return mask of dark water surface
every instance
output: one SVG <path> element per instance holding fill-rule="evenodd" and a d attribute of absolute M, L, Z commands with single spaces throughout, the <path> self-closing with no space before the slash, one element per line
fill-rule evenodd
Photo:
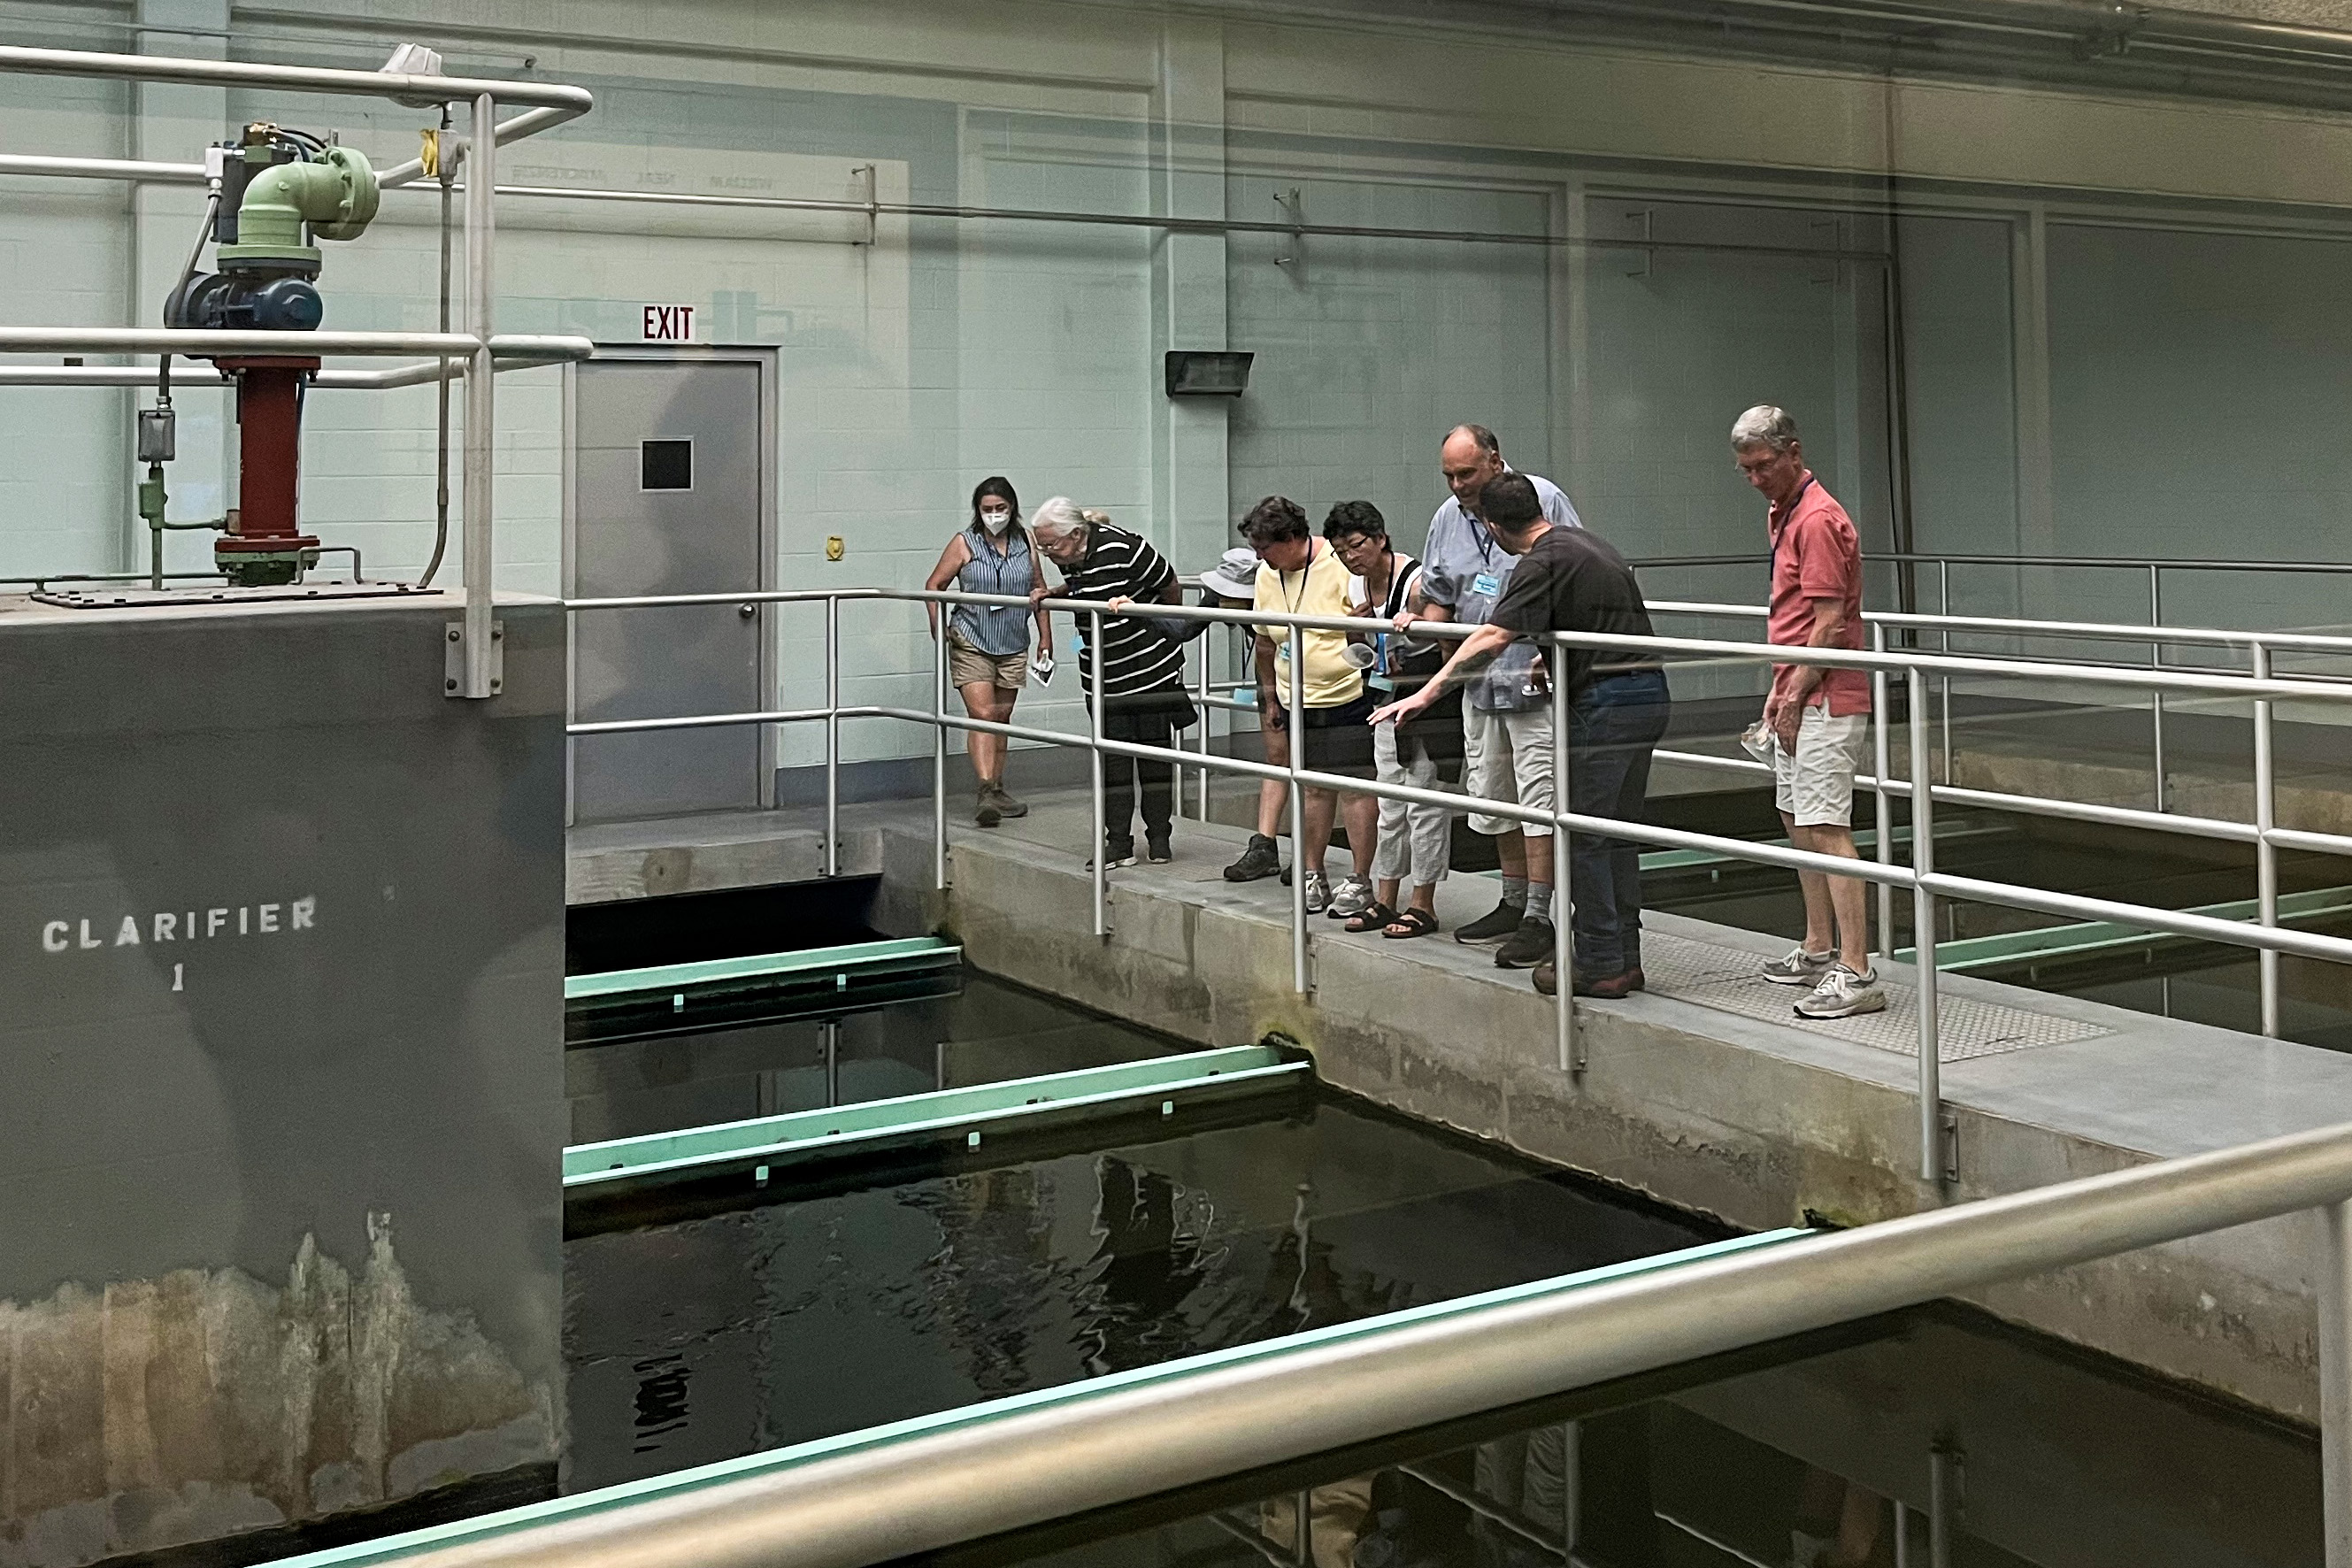
<path fill-rule="evenodd" d="M 573 1447 L 567 1489 L 588 1488 L 1696 1244 L 1717 1234 L 1366 1109 L 1327 1100 L 1299 1116 L 1150 1143 L 1062 1156 L 573 1239 L 567 1247 L 567 1344 Z"/>

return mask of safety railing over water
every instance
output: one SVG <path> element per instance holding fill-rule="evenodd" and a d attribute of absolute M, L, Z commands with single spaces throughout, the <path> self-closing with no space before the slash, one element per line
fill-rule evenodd
<path fill-rule="evenodd" d="M 868 1568 L 1374 1442 L 2125 1252 L 2314 1209 L 2326 1568 L 2352 1568 L 2352 1126 L 2338 1126 L 1936 1210 L 1832 1234 L 1726 1246 L 1708 1256 L 1553 1289 L 1535 1287 L 1114 1375 L 294 1559 L 292 1568 Z"/>
<path fill-rule="evenodd" d="M 2329 583 L 2352 574 L 2352 563 L 2267 560 L 2212 561 L 2111 556 L 2025 555 L 1871 552 L 1864 566 L 1890 565 L 1905 577 L 1906 599 L 1916 607 L 1925 593 L 1921 578 L 1931 571 L 1937 586 L 1937 614 L 1910 617 L 1909 623 L 1937 632 L 1940 651 L 1951 651 L 1951 636 L 1967 629 L 1995 629 L 1991 622 L 1980 617 L 1954 617 L 1952 567 L 2050 570 L 2080 573 L 2122 573 L 2145 581 L 2147 620 L 2134 631 L 2148 645 L 2147 664 L 2163 668 L 2166 647 L 2196 639 L 2147 635 L 2164 628 L 2166 574 L 2184 573 L 2308 577 Z M 1769 555 L 1760 552 L 1640 558 L 1630 563 L 1638 572 L 1737 566 L 1767 567 Z M 2155 799 L 2159 810 L 2168 805 L 2169 775 L 2164 694 L 2157 691 L 2148 700 Z M 1943 723 L 1948 734 L 1951 721 L 1948 679 L 1940 683 Z M 1979 622 L 1977 626 L 1963 626 L 1963 618 Z"/>
<path fill-rule="evenodd" d="M 1872 882 L 1879 889 L 1881 958 L 1893 963 L 1893 898 L 1911 895 L 1917 1045 L 1918 1175 L 1928 1184 L 1949 1180 L 1940 1091 L 1938 981 L 1936 956 L 1939 900 L 1987 903 L 2079 921 L 2105 922 L 2256 950 L 2261 969 L 2265 1033 L 2277 1032 L 2279 953 L 2352 963 L 2352 940 L 2281 927 L 2278 917 L 2276 852 L 2281 848 L 2352 855 L 2352 837 L 2280 828 L 2275 823 L 2273 710 L 2279 701 L 2352 705 L 2352 685 L 2271 672 L 2267 651 L 2273 641 L 2315 640 L 2254 637 L 2258 672 L 2248 676 L 1889 649 L 1882 623 L 1873 650 L 1850 652 L 1701 638 L 1549 633 L 1556 791 L 1550 813 L 1508 802 L 1480 802 L 1480 812 L 1526 824 Z M 1874 860 L 1849 859 L 1787 847 L 1580 813 L 1569 807 L 1568 659 L 1570 649 L 1643 650 L 1666 660 L 1734 660 L 1867 669 L 1874 684 L 1874 772 L 1862 782 L 1876 797 L 1879 829 Z M 1934 781 L 1927 683 L 1945 675 L 2252 702 L 2253 708 L 2255 809 L 2252 824 L 1949 786 Z M 929 709 L 841 702 L 840 620 L 843 604 L 872 601 L 1026 606 L 1025 599 L 945 591 L 847 589 L 628 596 L 570 601 L 573 614 L 750 602 L 823 604 L 824 703 L 823 707 L 572 723 L 572 736 L 818 722 L 824 726 L 825 872 L 838 872 L 840 726 L 845 720 L 888 719 L 932 729 L 934 885 L 948 887 L 947 736 L 954 729 L 1088 751 L 1091 758 L 1093 928 L 1097 938 L 1110 935 L 1108 874 L 1104 857 L 1105 756 L 1134 757 L 1288 784 L 1292 842 L 1304 843 L 1303 788 L 1329 788 L 1463 810 L 1466 796 L 1303 768 L 1303 661 L 1292 661 L 1288 765 L 1106 738 L 1099 660 L 1093 663 L 1087 734 L 950 713 L 945 641 L 936 638 Z M 2252 922 L 1944 873 L 1935 868 L 1934 815 L 1938 804 L 1975 805 L 2252 844 L 2258 855 L 2257 916 Z M 1156 604 L 1135 611 L 1150 619 L 1371 634 L 1387 622 Z M 1574 1075 L 1587 1065 L 1570 987 L 1571 921 L 1553 921 L 1559 997 L 1555 1007 L 1557 1067 Z M 1292 879 L 1289 918 L 1294 989 L 1313 990 L 1304 876 Z M 1907 779 L 1893 774 L 1890 698 L 1898 680 L 1905 691 Z M 1111 613 L 1101 602 L 1055 598 L 1045 607 L 1086 619 L 1095 647 Z M 1911 803 L 1910 862 L 1895 860 L 1890 801 Z M 1565 914 L 1574 895 L 1565 840 L 1554 857 L 1556 908 Z M 1666 760 L 1760 770 L 1753 761 L 1674 752 Z M 1422 622 L 1415 636 L 1458 639 L 1474 627 Z"/>

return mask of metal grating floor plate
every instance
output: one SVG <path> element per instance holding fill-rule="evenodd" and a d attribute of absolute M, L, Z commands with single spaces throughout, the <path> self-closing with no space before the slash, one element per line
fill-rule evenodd
<path fill-rule="evenodd" d="M 1759 956 L 1738 950 L 1648 931 L 1643 937 L 1643 968 L 1651 993 L 1907 1057 L 1917 1057 L 1916 987 L 1902 979 L 1909 970 L 1881 971 L 1888 1005 L 1883 1012 L 1842 1020 L 1811 1021 L 1795 1017 L 1792 1009 L 1800 990 L 1767 984 L 1758 973 Z M 1938 1060 L 1951 1062 L 2098 1037 L 2113 1033 L 2100 1025 L 1947 994 L 1939 999 Z"/>

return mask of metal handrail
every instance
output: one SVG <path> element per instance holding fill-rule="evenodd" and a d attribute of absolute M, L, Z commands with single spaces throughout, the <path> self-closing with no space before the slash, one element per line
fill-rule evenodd
<path fill-rule="evenodd" d="M 2352 837 L 2282 831 L 2274 826 L 2271 714 L 2278 700 L 2352 703 L 2352 686 L 2273 674 L 2259 645 L 2257 676 L 2027 661 L 1972 655 L 1887 650 L 1884 624 L 1872 627 L 1878 647 L 1864 651 L 1679 637 L 1546 633 L 1551 662 L 1556 773 L 1566 777 L 1566 653 L 1582 648 L 1868 669 L 1875 687 L 1875 771 L 1864 780 L 1877 799 L 1877 858 L 1867 861 L 1574 812 L 1559 788 L 1552 812 L 1505 802 L 1480 802 L 1482 813 L 1528 824 L 1863 880 L 1878 886 L 1881 955 L 1892 963 L 1894 891 L 1912 892 L 1917 1026 L 1918 1173 L 1925 1183 L 1950 1180 L 1942 1154 L 1938 1000 L 1934 937 L 1937 898 L 1959 898 L 2074 919 L 2124 923 L 2252 949 L 2262 957 L 2263 1032 L 2278 1032 L 2276 952 L 2352 963 L 2352 940 L 2282 928 L 2277 918 L 2275 851 L 2284 847 L 2352 853 Z M 1926 680 L 1958 673 L 2252 700 L 2255 708 L 2257 821 L 2250 825 L 1962 789 L 1932 782 Z M 1297 843 L 1304 788 L 1328 788 L 1461 810 L 1464 795 L 1318 772 L 1299 766 L 1301 661 L 1292 661 L 1292 759 L 1286 766 L 1106 738 L 1098 660 L 1095 662 L 1087 735 L 949 713 L 945 639 L 935 638 L 929 709 L 843 705 L 839 700 L 839 601 L 845 598 L 1030 607 L 1029 598 L 955 591 L 860 589 L 613 596 L 566 602 L 572 613 L 765 602 L 825 603 L 824 707 L 608 721 L 571 727 L 575 734 L 825 721 L 825 874 L 838 871 L 840 720 L 883 717 L 932 728 L 934 887 L 947 889 L 946 735 L 955 730 L 1087 749 L 1092 757 L 1093 843 L 1103 838 L 1104 756 L 1131 757 L 1289 784 L 1293 839 Z M 2263 894 L 2252 923 L 1942 874 L 1933 865 L 1933 809 L 1938 802 L 2025 808 L 2048 815 L 2252 843 Z M 1391 628 L 1377 619 L 1151 604 L 1127 612 L 1143 617 L 1367 634 Z M 1554 1011 L 1559 1069 L 1578 1074 L 1586 1066 L 1570 986 L 1561 985 Z M 1910 780 L 1891 776 L 1888 721 L 1891 679 L 1906 684 Z M 1294 991 L 1313 991 L 1302 878 L 1293 879 L 1290 929 Z M 1890 799 L 1903 795 L 1913 804 L 1912 864 L 1894 861 Z M 1045 596 L 1042 607 L 1088 618 L 1099 647 L 1102 619 L 1118 615 L 1098 601 Z M 1110 931 L 1108 869 L 1099 852 L 1090 858 L 1096 936 Z M 1470 625 L 1423 622 L 1414 631 L 1433 640 L 1471 636 Z M 1570 974 L 1570 922 L 1555 921 L 1555 965 Z M 1755 761 L 1660 752 L 1703 765 L 1762 771 Z M 1569 900 L 1570 857 L 1554 855 L 1556 897 Z"/>
<path fill-rule="evenodd" d="M 2325 1523 L 2328 1568 L 2352 1565 L 2352 1125 L 2338 1125 L 1864 1226 L 1343 1336 L 1310 1339 L 1276 1355 L 1195 1357 L 1187 1363 L 849 1436 L 293 1561 L 314 1568 L 866 1568 L 1899 1310 L 1987 1286 L 2308 1209 L 2323 1217 L 2317 1283 Z"/>
<path fill-rule="evenodd" d="M 1909 564 L 1958 564 L 2018 567 L 2097 568 L 2140 571 L 2164 570 L 2338 574 L 2352 574 L 2352 563 L 2138 558 L 2051 555 L 2011 555 L 1873 551 L 1865 562 L 1888 562 Z M 1769 559 L 1765 552 L 1633 558 L 1627 563 L 1637 570 L 1726 565 L 1766 565 Z"/>

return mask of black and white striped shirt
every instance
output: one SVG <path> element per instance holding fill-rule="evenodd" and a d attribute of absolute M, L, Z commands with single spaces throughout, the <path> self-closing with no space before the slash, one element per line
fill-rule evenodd
<path fill-rule="evenodd" d="M 1092 526 L 1085 561 L 1066 573 L 1065 597 L 1104 601 L 1122 596 L 1157 604 L 1176 575 L 1171 566 L 1150 543 L 1130 531 L 1108 523 Z M 1127 696 L 1178 689 L 1182 685 L 1182 647 L 1146 621 L 1131 617 L 1105 617 L 1101 627 L 1106 657 L 1103 683 L 1106 696 Z M 1092 616 L 1078 616 L 1082 643 L 1080 671 L 1087 691 L 1092 691 Z"/>

